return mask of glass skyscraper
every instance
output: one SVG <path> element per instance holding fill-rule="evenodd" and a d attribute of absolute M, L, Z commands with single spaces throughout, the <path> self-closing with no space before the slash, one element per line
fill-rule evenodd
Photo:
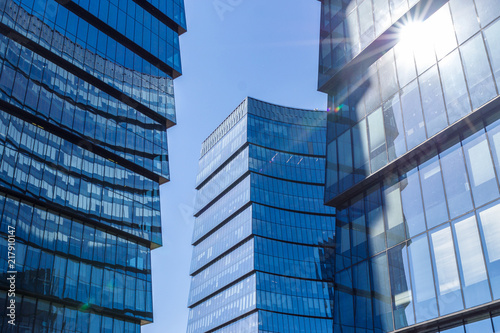
<path fill-rule="evenodd" d="M 289 108 L 246 98 L 203 143 L 196 184 L 195 219 L 193 242 L 194 247 L 191 265 L 192 280 L 188 303 L 190 308 L 187 332 L 249 333 L 254 332 L 331 332 L 333 310 L 334 208 L 323 206 L 326 124 L 326 112 Z"/>
<path fill-rule="evenodd" d="M 183 0 L 85 0 L 65 1 L 43 0 L 0 0 L 0 309 L 1 332 L 140 332 L 140 326 L 153 321 L 150 250 L 161 245 L 159 186 L 169 179 L 166 129 L 176 123 L 174 100 L 173 79 L 181 74 L 178 36 L 186 30 Z M 15 300 L 15 326 L 10 324 L 5 310 Z M 15 297 L 9 293 L 11 271 L 15 271 Z"/>
<path fill-rule="evenodd" d="M 319 81 L 319 90 L 328 93 L 327 160 L 325 202 L 337 208 L 336 233 L 334 332 L 500 332 L 500 199 L 499 183 L 500 173 L 500 2 L 496 0 L 360 0 L 356 1 L 322 0 Z"/>

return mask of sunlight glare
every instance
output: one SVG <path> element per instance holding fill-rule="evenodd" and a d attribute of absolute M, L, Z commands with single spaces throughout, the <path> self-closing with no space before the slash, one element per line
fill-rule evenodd
<path fill-rule="evenodd" d="M 415 50 L 430 44 L 428 31 L 427 25 L 420 21 L 410 21 L 405 24 L 401 29 L 399 33 L 399 37 L 400 43 L 404 44 L 407 47 Z"/>

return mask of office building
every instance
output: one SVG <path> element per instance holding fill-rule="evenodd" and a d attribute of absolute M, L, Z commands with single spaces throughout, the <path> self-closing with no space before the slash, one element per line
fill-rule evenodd
<path fill-rule="evenodd" d="M 183 0 L 102 0 L 96 1 L 0 0 L 0 309 L 0 325 L 2 332 L 140 332 L 140 326 L 153 321 L 150 250 L 162 245 L 161 232 L 159 186 L 169 179 L 166 129 L 176 123 L 173 87 L 173 79 L 180 75 L 179 35 L 186 30 Z M 9 271 L 15 271 L 15 297 L 9 296 Z M 15 327 L 4 311 L 15 300 Z M 8 248 L 10 233 L 15 235 L 15 249 Z M 15 265 L 7 260 L 15 258 Z"/>
<path fill-rule="evenodd" d="M 319 90 L 328 94 L 327 161 L 325 203 L 337 208 L 336 231 L 334 332 L 491 332 L 500 330 L 500 222 L 499 218 L 500 136 L 500 2 L 493 0 L 366 0 L 356 1 L 322 0 L 319 78 Z"/>
<path fill-rule="evenodd" d="M 187 332 L 249 333 L 254 332 L 320 332 L 332 328 L 333 292 L 333 269 L 334 209 L 323 205 L 326 123 L 326 112 L 302 110 L 275 105 L 247 97 L 203 143 L 196 184 L 195 217 L 191 271 L 192 278 L 188 304 L 190 309 Z"/>

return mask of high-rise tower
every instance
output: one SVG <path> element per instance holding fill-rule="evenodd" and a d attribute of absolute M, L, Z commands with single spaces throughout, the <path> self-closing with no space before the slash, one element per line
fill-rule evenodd
<path fill-rule="evenodd" d="M 336 235 L 334 332 L 491 332 L 500 330 L 500 317 L 496 316 L 500 306 L 500 189 L 500 97 L 500 2 L 493 0 L 348 0 L 322 0 L 319 90 L 328 94 L 329 107 L 327 141 L 326 204 L 337 208 Z"/>
<path fill-rule="evenodd" d="M 178 36 L 186 30 L 183 0 L 154 1 L 150 0 L 74 0 L 0 0 L 0 307 L 2 331 L 25 332 L 140 332 L 140 325 L 153 321 L 152 304 L 150 250 L 161 245 L 159 185 L 169 180 L 166 128 L 175 125 L 173 81 L 181 72 Z M 15 326 L 10 325 L 4 311 L 15 301 Z M 6 293 L 10 287 L 7 271 L 15 271 L 15 298 Z M 15 234 L 15 246 L 11 242 Z"/>
<path fill-rule="evenodd" d="M 334 209 L 323 205 L 326 121 L 326 112 L 288 108 L 248 98 L 203 142 L 199 164 L 193 240 L 194 249 L 191 265 L 192 282 L 188 303 L 190 310 L 187 333 L 208 332 L 302 332 L 306 330 L 313 332 L 327 332 L 332 326 Z"/>

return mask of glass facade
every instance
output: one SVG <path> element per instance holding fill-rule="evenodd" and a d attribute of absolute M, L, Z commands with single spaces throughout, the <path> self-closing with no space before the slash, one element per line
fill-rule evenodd
<path fill-rule="evenodd" d="M 496 133 L 500 130 L 500 114 L 497 46 L 500 41 L 500 3 L 494 0 L 406 1 L 369 0 L 353 1 L 322 0 L 319 89 L 328 94 L 327 156 L 325 204 L 337 208 L 334 276 L 335 296 L 333 320 L 335 332 L 498 332 L 499 284 L 497 268 L 500 263 L 495 254 L 499 235 L 495 213 L 500 208 L 498 142 Z"/>
<path fill-rule="evenodd" d="M 333 289 L 335 209 L 323 206 L 326 124 L 326 113 L 287 108 L 248 98 L 203 142 L 198 174 L 191 268 L 192 281 L 188 304 L 190 310 L 187 332 L 297 332 L 312 328 L 317 332 L 333 332 Z"/>
<path fill-rule="evenodd" d="M 151 250 L 162 245 L 159 186 L 169 180 L 167 138 L 166 129 L 176 123 L 173 84 L 173 79 L 181 74 L 179 35 L 186 31 L 183 0 L 153 1 L 82 0 L 68 1 L 42 0 L 0 0 L 0 308 L 2 332 L 139 332 L 141 325 L 152 322 Z M 15 326 L 9 324 L 5 311 L 14 299 L 16 308 Z M 15 298 L 9 295 L 8 271 L 16 271 Z M 16 239 L 14 248 L 9 240 L 13 233 Z"/>

